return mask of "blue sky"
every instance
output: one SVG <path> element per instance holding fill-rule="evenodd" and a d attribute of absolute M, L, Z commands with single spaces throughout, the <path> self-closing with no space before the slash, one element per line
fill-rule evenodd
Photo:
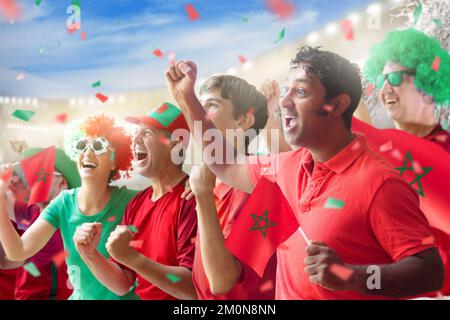
<path fill-rule="evenodd" d="M 163 72 L 168 64 L 167 58 L 158 58 L 151 53 L 157 47 L 165 53 L 174 52 L 177 59 L 189 59 L 198 63 L 200 78 L 221 72 L 238 63 L 238 54 L 250 59 L 274 48 L 277 35 L 282 28 L 286 27 L 286 37 L 278 46 L 298 40 L 301 36 L 329 22 L 343 17 L 368 5 L 372 0 L 314 0 L 292 1 L 296 7 L 295 16 L 288 20 L 281 20 L 268 11 L 264 0 L 191 1 L 171 0 L 80 0 L 82 30 L 69 35 L 66 29 L 66 21 L 69 16 L 66 11 L 72 0 L 43 0 L 38 8 L 33 0 L 16 0 L 22 8 L 22 17 L 13 22 L 0 18 L 0 95 L 57 98 L 92 94 L 91 83 L 102 80 L 102 91 L 111 93 L 148 90 L 163 86 Z M 201 16 L 199 20 L 189 21 L 183 7 L 189 3 L 193 4 Z M 24 72 L 25 78 L 18 82 L 15 77 Z M 86 40 L 81 40 L 81 31 L 86 32 Z"/>

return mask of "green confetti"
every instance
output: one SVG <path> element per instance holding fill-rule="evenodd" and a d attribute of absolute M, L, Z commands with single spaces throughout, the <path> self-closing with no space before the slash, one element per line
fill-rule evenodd
<path fill-rule="evenodd" d="M 39 6 L 41 4 L 42 0 L 35 0 L 36 7 L 37 6 Z"/>
<path fill-rule="evenodd" d="M 13 116 L 24 121 L 29 121 L 36 113 L 36 112 L 29 110 L 23 110 L 17 109 L 12 113 L 12 117 Z"/>
<path fill-rule="evenodd" d="M 245 17 L 241 20 L 244 22 L 248 22 L 249 20 L 249 19 Z"/>
<path fill-rule="evenodd" d="M 44 47 L 40 49 L 39 52 L 41 54 L 43 54 L 45 50 L 45 47 Z"/>
<path fill-rule="evenodd" d="M 285 34 L 286 29 L 284 28 L 279 32 L 277 40 L 275 41 L 275 45 L 276 44 L 282 40 L 283 38 L 284 40 Z"/>
<path fill-rule="evenodd" d="M 328 197 L 327 201 L 325 204 L 325 208 L 340 209 L 344 207 L 345 206 L 345 202 L 331 197 Z"/>
<path fill-rule="evenodd" d="M 420 2 L 419 4 L 415 9 L 413 14 L 414 18 L 414 22 L 416 25 L 422 13 L 422 5 Z"/>
<path fill-rule="evenodd" d="M 128 227 L 130 231 L 132 231 L 134 233 L 138 233 L 138 229 L 133 225 L 129 225 Z"/>
<path fill-rule="evenodd" d="M 29 273 L 34 277 L 39 277 L 41 274 L 37 268 L 34 264 L 35 263 L 29 262 L 31 263 L 28 263 L 23 266 L 25 270 Z"/>
<path fill-rule="evenodd" d="M 442 22 L 441 19 L 433 19 L 433 23 L 434 22 L 436 26 L 441 27 L 442 26 Z"/>
<path fill-rule="evenodd" d="M 92 84 L 92 86 L 93 88 L 101 86 L 101 81 L 100 80 L 95 82 Z"/>
<path fill-rule="evenodd" d="M 74 5 L 76 5 L 80 7 L 80 0 L 72 0 L 71 4 Z"/>
<path fill-rule="evenodd" d="M 173 274 L 169 273 L 165 275 L 167 276 L 166 277 L 173 283 L 176 283 L 180 281 L 181 279 L 181 278 Z"/>

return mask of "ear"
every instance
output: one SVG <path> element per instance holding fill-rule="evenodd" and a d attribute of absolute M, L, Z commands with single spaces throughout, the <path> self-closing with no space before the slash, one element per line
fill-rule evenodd
<path fill-rule="evenodd" d="M 67 180 L 63 177 L 62 177 L 59 182 L 57 186 L 59 190 L 63 190 L 68 189 L 68 185 Z"/>
<path fill-rule="evenodd" d="M 346 112 L 350 106 L 351 102 L 351 99 L 349 95 L 345 93 L 339 95 L 331 100 L 331 106 L 332 106 L 331 110 L 328 110 L 329 114 L 330 114 L 334 117 L 338 117 L 342 116 L 342 114 Z"/>
<path fill-rule="evenodd" d="M 424 101 L 426 105 L 432 105 L 434 104 L 434 100 L 432 96 L 426 95 L 423 92 L 422 96 Z"/>
<path fill-rule="evenodd" d="M 255 122 L 255 118 L 253 112 L 250 112 L 250 111 L 240 116 L 238 123 L 239 126 L 245 131 L 253 126 Z"/>

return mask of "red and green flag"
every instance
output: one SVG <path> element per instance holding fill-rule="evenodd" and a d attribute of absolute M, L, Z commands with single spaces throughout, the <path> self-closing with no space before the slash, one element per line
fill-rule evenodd
<path fill-rule="evenodd" d="M 250 266 L 258 275 L 262 277 L 267 264 L 269 260 L 280 245 L 284 242 L 299 228 L 299 224 L 291 207 L 277 184 L 263 177 L 255 188 L 252 194 L 242 209 L 240 214 L 233 226 L 231 234 L 226 240 L 225 245 L 236 258 Z"/>
<path fill-rule="evenodd" d="M 33 156 L 24 159 L 20 161 L 20 164 L 30 188 L 30 198 L 28 202 L 29 204 L 33 204 L 47 201 L 52 181 L 55 164 L 55 147 L 49 147 Z"/>

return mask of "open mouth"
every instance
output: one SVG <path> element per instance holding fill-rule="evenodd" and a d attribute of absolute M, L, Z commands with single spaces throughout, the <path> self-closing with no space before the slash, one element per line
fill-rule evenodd
<path fill-rule="evenodd" d="M 148 158 L 148 153 L 142 150 L 135 150 L 135 160 L 139 162 L 144 160 Z"/>
<path fill-rule="evenodd" d="M 296 124 L 296 117 L 293 115 L 289 114 L 285 114 L 283 117 L 284 119 L 284 126 L 286 130 L 293 128 Z"/>
<path fill-rule="evenodd" d="M 398 100 L 396 99 L 389 99 L 391 100 L 386 100 L 386 105 L 389 106 L 390 106 L 398 102 Z"/>
<path fill-rule="evenodd" d="M 87 169 L 95 169 L 97 166 L 97 164 L 90 162 L 86 161 L 82 163 L 82 168 Z"/>

